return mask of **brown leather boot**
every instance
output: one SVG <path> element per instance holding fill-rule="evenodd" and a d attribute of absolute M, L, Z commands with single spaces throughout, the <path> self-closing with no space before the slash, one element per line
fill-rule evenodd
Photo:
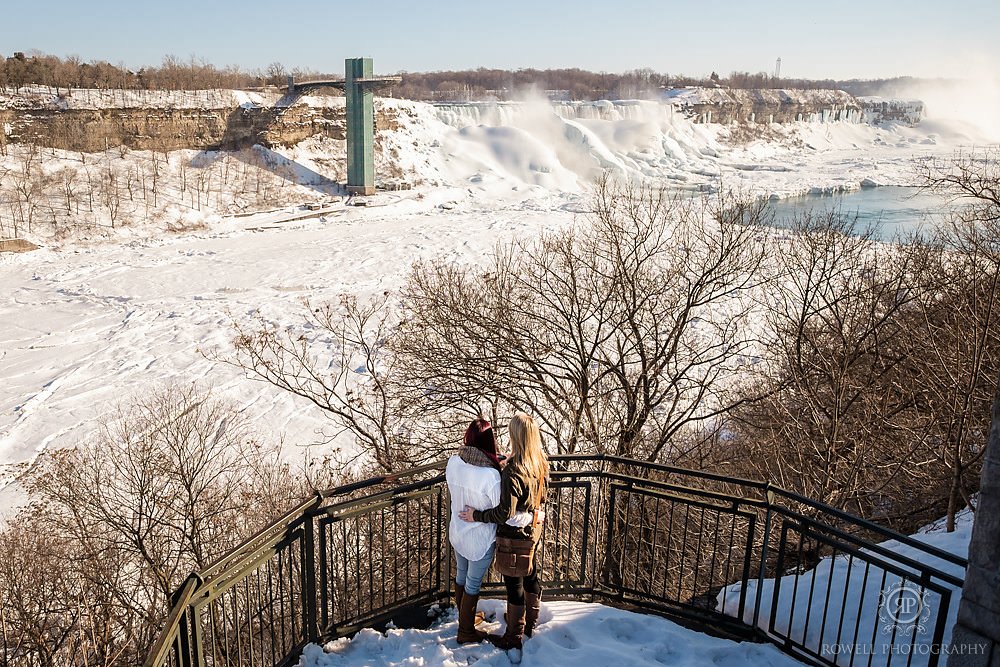
<path fill-rule="evenodd" d="M 507 626 L 504 635 L 489 635 L 488 640 L 500 649 L 507 650 L 515 648 L 522 649 L 522 636 L 524 631 L 525 621 L 525 607 L 508 603 L 505 617 L 507 621 Z"/>
<path fill-rule="evenodd" d="M 473 595 L 463 591 L 459 607 L 457 641 L 459 644 L 472 643 L 478 643 L 487 637 L 487 633 L 476 629 L 475 625 L 476 609 L 478 603 L 479 595 Z"/>
<path fill-rule="evenodd" d="M 541 592 L 537 595 L 530 593 L 525 594 L 526 611 L 524 633 L 525 637 L 531 637 L 540 612 Z"/>
<path fill-rule="evenodd" d="M 455 600 L 456 600 L 455 605 L 458 610 L 461 606 L 461 601 L 465 593 L 464 586 L 459 585 L 457 582 L 453 582 L 453 589 Z M 484 622 L 486 616 L 485 612 L 477 611 L 475 615 L 475 623 L 477 626 Z"/>

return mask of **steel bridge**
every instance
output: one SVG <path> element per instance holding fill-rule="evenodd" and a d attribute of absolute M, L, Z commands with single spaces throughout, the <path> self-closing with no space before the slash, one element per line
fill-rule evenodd
<path fill-rule="evenodd" d="M 346 79 L 331 79 L 309 80 L 296 82 L 292 76 L 289 76 L 286 91 L 287 95 L 303 95 L 309 91 L 324 88 L 333 88 L 343 90 L 346 84 Z"/>
<path fill-rule="evenodd" d="M 296 81 L 290 75 L 286 90 L 288 95 L 304 95 L 309 91 L 324 88 L 332 88 L 344 90 L 348 83 L 347 79 L 324 79 Z M 402 81 L 402 77 L 398 76 L 378 76 L 380 77 L 359 78 L 352 80 L 356 84 L 378 88 L 385 87 Z"/>
<path fill-rule="evenodd" d="M 770 484 L 614 457 L 598 456 L 552 456 L 551 492 L 540 555 L 546 598 L 598 602 L 664 616 L 717 635 L 772 643 L 800 660 L 817 665 L 846 664 L 844 655 L 832 654 L 824 646 L 878 644 L 889 649 L 878 664 L 910 665 L 919 642 L 941 648 L 962 587 L 965 559 Z M 430 605 L 449 602 L 453 563 L 447 532 L 450 512 L 442 461 L 396 475 L 379 477 L 316 494 L 201 572 L 193 573 L 178 590 L 164 627 L 144 667 L 294 666 L 306 644 L 338 638 Z M 889 628 L 881 617 L 867 612 L 890 591 L 903 586 L 935 600 L 919 633 Z M 503 586 L 496 581 L 484 585 L 483 595 L 502 595 Z M 878 544 L 894 538 L 911 556 Z M 944 650 L 927 654 L 926 665 L 937 665 Z M 847 575 L 834 579 L 834 565 Z"/>

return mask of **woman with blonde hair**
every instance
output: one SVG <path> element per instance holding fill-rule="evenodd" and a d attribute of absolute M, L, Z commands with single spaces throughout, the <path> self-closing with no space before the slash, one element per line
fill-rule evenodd
<path fill-rule="evenodd" d="M 537 541 L 540 533 L 541 507 L 545 499 L 548 476 L 548 462 L 543 450 L 538 426 L 532 417 L 524 413 L 517 413 L 509 424 L 511 454 L 501 474 L 499 505 L 484 511 L 467 506 L 458 514 L 463 521 L 497 524 L 497 539 L 506 538 Z M 524 576 L 504 576 L 507 597 L 506 630 L 503 635 L 489 635 L 490 641 L 502 649 L 521 648 L 523 635 L 531 636 L 540 612 L 541 590 L 536 559 L 532 559 L 532 569 Z"/>

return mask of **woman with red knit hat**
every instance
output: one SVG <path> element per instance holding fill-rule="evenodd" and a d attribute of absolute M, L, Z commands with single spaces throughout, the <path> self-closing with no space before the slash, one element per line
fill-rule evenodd
<path fill-rule="evenodd" d="M 483 510 L 495 507 L 500 500 L 501 466 L 493 430 L 489 421 L 481 418 L 472 421 L 466 431 L 463 445 L 448 461 L 446 475 L 452 509 L 449 530 L 449 538 L 454 550 L 457 565 L 454 589 L 459 615 L 457 643 L 478 643 L 487 637 L 487 633 L 476 629 L 476 625 L 483 618 L 476 613 L 481 583 L 493 561 L 496 544 L 496 525 L 489 523 L 468 523 L 459 518 L 459 512 L 467 506 Z"/>

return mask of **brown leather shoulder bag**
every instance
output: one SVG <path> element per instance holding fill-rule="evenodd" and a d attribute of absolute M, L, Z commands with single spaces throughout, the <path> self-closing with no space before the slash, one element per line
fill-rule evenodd
<path fill-rule="evenodd" d="M 504 575 L 514 577 L 526 577 L 534 570 L 534 557 L 542 532 L 542 527 L 539 522 L 539 510 L 536 508 L 531 526 L 531 538 L 527 539 L 515 538 L 497 537 L 495 564 L 498 571 Z"/>

